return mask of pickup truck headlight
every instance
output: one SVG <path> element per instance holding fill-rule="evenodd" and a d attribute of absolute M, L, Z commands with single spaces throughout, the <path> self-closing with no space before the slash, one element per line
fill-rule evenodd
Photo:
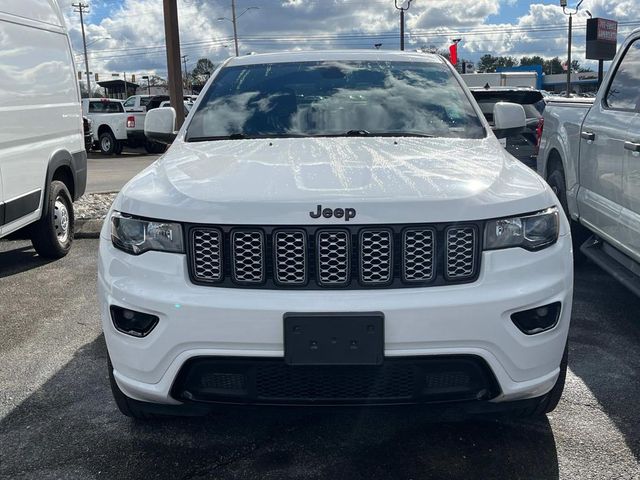
<path fill-rule="evenodd" d="M 181 224 L 154 220 L 136 218 L 115 211 L 111 217 L 111 237 L 113 245 L 117 248 L 133 255 L 138 255 L 150 250 L 178 253 L 184 253 L 182 230 Z"/>
<path fill-rule="evenodd" d="M 484 248 L 488 250 L 518 247 L 533 251 L 542 249 L 556 242 L 559 234 L 559 215 L 556 206 L 531 215 L 491 220 L 486 222 L 485 229 Z"/>

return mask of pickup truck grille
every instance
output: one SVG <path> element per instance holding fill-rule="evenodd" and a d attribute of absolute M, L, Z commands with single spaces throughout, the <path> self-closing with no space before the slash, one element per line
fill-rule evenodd
<path fill-rule="evenodd" d="M 459 224 L 326 227 L 307 226 L 303 227 L 203 226 L 187 226 L 189 271 L 191 280 L 199 285 L 245 288 L 303 288 L 311 289 L 334 288 L 352 289 L 363 288 L 396 288 L 467 283 L 476 280 L 479 271 L 481 246 L 479 233 L 481 225 L 474 223 Z"/>

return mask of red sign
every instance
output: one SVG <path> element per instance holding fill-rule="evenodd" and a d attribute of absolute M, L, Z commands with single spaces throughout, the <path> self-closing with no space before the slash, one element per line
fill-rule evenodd
<path fill-rule="evenodd" d="M 597 25 L 597 40 L 606 42 L 617 43 L 617 28 L 618 24 L 616 21 L 600 18 L 599 17 Z"/>
<path fill-rule="evenodd" d="M 450 62 L 454 65 L 458 64 L 457 63 L 457 44 L 454 44 L 449 47 L 450 55 Z"/>

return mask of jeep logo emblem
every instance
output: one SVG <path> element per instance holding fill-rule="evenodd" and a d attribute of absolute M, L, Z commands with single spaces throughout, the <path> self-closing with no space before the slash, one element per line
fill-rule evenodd
<path fill-rule="evenodd" d="M 325 208 L 323 209 L 321 205 L 317 205 L 316 211 L 310 211 L 309 213 L 310 217 L 316 219 L 321 217 L 328 218 L 334 217 L 339 219 L 340 218 L 344 218 L 345 221 L 349 221 L 351 219 L 356 217 L 356 210 L 353 208 L 335 208 L 337 209 Z"/>

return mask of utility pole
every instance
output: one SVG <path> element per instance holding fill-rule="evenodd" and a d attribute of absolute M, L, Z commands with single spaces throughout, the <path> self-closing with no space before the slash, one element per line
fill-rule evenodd
<path fill-rule="evenodd" d="M 239 55 L 238 41 L 237 28 L 237 24 L 236 9 L 235 0 L 232 0 L 232 15 L 233 31 L 234 35 L 235 53 L 236 57 L 240 56 Z"/>
<path fill-rule="evenodd" d="M 571 66 L 572 61 L 571 57 L 572 45 L 572 16 L 577 14 L 580 6 L 584 0 L 580 0 L 574 9 L 570 10 L 567 10 L 567 0 L 560 0 L 560 5 L 562 8 L 564 14 L 569 16 L 568 35 L 567 69 L 566 92 L 566 97 L 569 98 L 571 94 Z"/>
<path fill-rule="evenodd" d="M 165 31 L 167 57 L 168 79 L 171 105 L 176 112 L 184 112 L 183 99 L 182 74 L 181 70 L 179 30 L 177 6 L 177 0 L 163 0 L 163 4 Z M 184 114 L 176 114 L 176 128 L 180 128 L 184 121 Z"/>
<path fill-rule="evenodd" d="M 184 82 L 185 88 L 190 85 L 189 84 L 188 78 L 187 65 L 188 55 L 182 55 L 182 57 L 181 57 L 184 64 Z"/>
<path fill-rule="evenodd" d="M 405 11 L 409 9 L 411 4 L 411 0 L 403 0 L 399 6 L 398 4 L 398 0 L 395 0 L 395 8 L 400 10 L 400 50 L 404 52 L 405 46 L 405 21 L 404 17 L 405 15 Z"/>
<path fill-rule="evenodd" d="M 88 97 L 91 97 L 90 77 L 90 73 L 88 61 L 87 48 L 83 18 L 83 14 L 88 10 L 89 4 L 77 3 L 71 5 L 77 9 L 73 12 L 80 12 L 81 27 L 83 42 L 84 55 L 86 74 Z"/>

